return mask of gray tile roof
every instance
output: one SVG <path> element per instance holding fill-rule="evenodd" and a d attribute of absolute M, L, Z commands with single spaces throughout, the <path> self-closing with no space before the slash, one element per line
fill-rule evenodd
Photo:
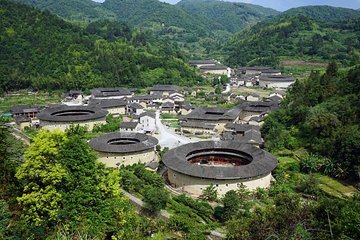
<path fill-rule="evenodd" d="M 91 90 L 91 95 L 93 95 L 95 97 L 103 97 L 120 96 L 128 96 L 133 94 L 127 89 L 123 88 L 97 88 Z"/>
<path fill-rule="evenodd" d="M 186 175 L 202 178 L 213 179 L 244 179 L 255 178 L 269 174 L 277 165 L 277 159 L 269 153 L 263 150 L 249 144 L 245 144 L 235 141 L 221 141 L 217 142 L 211 141 L 201 141 L 199 142 L 186 144 L 170 150 L 164 155 L 163 160 L 164 163 L 168 168 Z M 241 158 L 245 158 L 251 161 L 250 164 L 238 166 L 214 166 L 193 164 L 188 161 L 189 156 L 200 153 L 205 154 L 228 154 L 238 156 Z"/>
<path fill-rule="evenodd" d="M 227 70 L 228 67 L 223 65 L 211 65 L 209 66 L 201 66 L 200 69 L 203 70 Z"/>
<path fill-rule="evenodd" d="M 261 76 L 259 77 L 259 81 L 274 82 L 293 82 L 295 81 L 294 77 L 290 76 L 282 75 L 272 75 L 268 76 Z"/>
<path fill-rule="evenodd" d="M 139 123 L 137 122 L 123 122 L 120 124 L 120 128 L 123 129 L 135 129 Z"/>
<path fill-rule="evenodd" d="M 93 106 L 102 108 L 106 108 L 123 107 L 127 106 L 127 102 L 128 103 L 126 99 L 91 99 L 89 105 L 89 106 Z"/>
<path fill-rule="evenodd" d="M 147 150 L 152 149 L 158 144 L 158 140 L 154 137 L 139 133 L 115 132 L 116 133 L 111 133 L 92 139 L 89 144 L 95 150 L 100 152 L 115 153 L 133 153 Z"/>
<path fill-rule="evenodd" d="M 196 120 L 213 121 L 218 121 L 225 120 L 234 121 L 239 115 L 241 111 L 239 108 L 230 108 L 232 109 L 224 108 L 209 107 L 206 107 L 202 108 L 195 108 L 192 112 L 182 118 L 186 121 Z"/>
<path fill-rule="evenodd" d="M 180 125 L 181 127 L 190 128 L 208 129 L 210 130 L 214 129 L 216 125 L 212 124 L 209 124 L 197 122 L 181 122 Z"/>
<path fill-rule="evenodd" d="M 73 106 L 59 105 L 61 106 L 50 107 L 45 109 L 38 114 L 37 113 L 37 118 L 41 120 L 56 122 L 70 122 L 85 121 L 99 119 L 105 117 L 108 113 L 107 111 L 99 108 L 88 106 Z"/>
<path fill-rule="evenodd" d="M 156 113 L 154 112 L 144 112 L 140 114 L 139 117 L 140 118 L 147 116 L 155 119 L 156 117 Z"/>

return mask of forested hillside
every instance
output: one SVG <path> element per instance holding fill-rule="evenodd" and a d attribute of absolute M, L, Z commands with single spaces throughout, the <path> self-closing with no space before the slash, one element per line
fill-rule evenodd
<path fill-rule="evenodd" d="M 164 83 L 191 84 L 202 80 L 197 77 L 194 69 L 184 63 L 181 53 L 169 44 L 152 41 L 148 41 L 148 37 L 143 33 L 132 30 L 126 25 L 113 22 L 96 22 L 90 25 L 84 30 L 46 12 L 42 12 L 23 5 L 16 4 L 5 0 L 0 0 L 0 49 L 1 53 L 0 72 L 0 82 L 1 90 L 6 91 L 30 87 L 38 89 L 66 89 L 81 88 L 85 89 L 102 86 L 118 86 L 122 85 L 137 86 L 144 86 L 156 83 Z"/>
<path fill-rule="evenodd" d="M 100 3 L 97 3 L 91 0 L 31 0 L 14 0 L 14 1 L 32 6 L 39 9 L 46 9 L 55 14 L 69 20 L 86 21 L 92 21 L 100 19 L 110 18 L 114 18 L 114 14 L 106 9 L 102 8 Z"/>
<path fill-rule="evenodd" d="M 313 72 L 307 80 L 296 82 L 289 91 L 279 110 L 269 115 L 262 130 L 265 135 L 265 141 L 267 144 L 267 148 L 273 151 L 287 149 L 294 151 L 299 148 L 304 148 L 313 154 L 302 160 L 302 167 L 305 171 L 312 172 L 319 172 L 340 178 L 358 177 L 358 173 L 360 168 L 359 156 L 360 152 L 360 109 L 359 105 L 360 99 L 360 66 L 358 65 L 347 71 L 338 71 L 334 62 L 329 65 L 325 74 L 321 75 L 317 72 Z"/>
<path fill-rule="evenodd" d="M 318 21 L 307 16 L 299 15 L 291 16 L 286 14 L 278 17 L 272 20 L 262 22 L 247 30 L 238 33 L 227 46 L 225 49 L 228 63 L 232 65 L 254 65 L 258 64 L 273 65 L 277 65 L 280 57 L 294 59 L 298 58 L 303 59 L 323 60 L 336 59 L 341 63 L 345 65 L 351 65 L 360 61 L 360 37 L 359 26 L 360 18 L 350 18 L 345 21 L 336 23 Z"/>
<path fill-rule="evenodd" d="M 280 13 L 275 10 L 255 5 L 243 3 L 235 2 L 228 2 L 216 0 L 183 0 L 176 4 L 188 12 L 195 15 L 199 15 L 207 18 L 210 20 L 210 24 L 214 24 L 218 23 L 222 25 L 227 31 L 232 32 L 236 32 L 241 30 L 249 26 L 253 25 L 270 16 L 274 16 Z"/>
<path fill-rule="evenodd" d="M 315 20 L 324 22 L 325 23 L 334 23 L 346 21 L 352 18 L 359 18 L 360 16 L 360 12 L 356 10 L 352 9 L 336 7 L 328 6 L 303 6 L 305 7 L 300 7 L 287 10 L 286 12 L 282 13 L 282 16 L 292 16 L 299 15 L 306 16 Z"/>

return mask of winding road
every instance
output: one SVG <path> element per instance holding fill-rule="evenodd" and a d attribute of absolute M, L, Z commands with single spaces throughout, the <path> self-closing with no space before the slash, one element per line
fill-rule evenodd
<path fill-rule="evenodd" d="M 160 146 L 163 147 L 167 147 L 170 149 L 174 148 L 178 146 L 192 142 L 194 142 L 195 141 L 191 139 L 181 135 L 177 134 L 171 130 L 171 129 L 166 126 L 162 124 L 160 117 L 160 112 L 158 109 L 156 112 L 156 123 L 158 134 L 154 136 L 157 137 L 159 141 Z"/>

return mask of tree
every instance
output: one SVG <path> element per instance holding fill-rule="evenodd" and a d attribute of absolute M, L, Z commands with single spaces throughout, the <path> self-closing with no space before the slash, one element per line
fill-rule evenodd
<path fill-rule="evenodd" d="M 209 201 L 213 201 L 217 200 L 218 195 L 217 190 L 215 185 L 211 183 L 209 186 L 204 189 L 200 197 L 202 199 Z"/>
<path fill-rule="evenodd" d="M 16 176 L 23 188 L 23 194 L 18 199 L 18 201 L 22 207 L 22 216 L 26 222 L 36 226 L 43 226 L 52 221 L 56 222 L 61 204 L 61 198 L 60 187 L 66 176 L 66 171 L 59 161 L 59 148 L 66 138 L 65 134 L 57 131 L 49 132 L 41 130 L 33 140 L 33 142 L 25 154 L 25 161 L 17 170 Z"/>
<path fill-rule="evenodd" d="M 145 206 L 144 206 L 146 210 L 153 214 L 158 212 L 162 209 L 164 209 L 169 199 L 169 195 L 167 191 L 166 191 L 162 188 L 153 187 L 151 186 L 144 190 L 144 198 L 143 200 L 145 204 Z"/>
<path fill-rule="evenodd" d="M 222 219 L 224 221 L 230 220 L 233 216 L 236 216 L 241 207 L 241 200 L 237 192 L 233 190 L 229 190 L 225 195 L 222 201 L 224 206 L 223 214 Z"/>
<path fill-rule="evenodd" d="M 10 220 L 11 216 L 11 212 L 9 210 L 8 205 L 4 200 L 0 200 L 0 237 L 1 239 L 5 239 L 6 234 Z"/>

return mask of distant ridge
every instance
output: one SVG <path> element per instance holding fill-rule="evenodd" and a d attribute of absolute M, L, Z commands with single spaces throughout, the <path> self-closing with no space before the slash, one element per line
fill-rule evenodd
<path fill-rule="evenodd" d="M 309 17 L 315 20 L 329 23 L 340 22 L 345 21 L 351 18 L 355 18 L 360 17 L 360 12 L 357 10 L 346 8 L 327 6 L 305 6 L 303 7 L 293 8 L 286 11 L 279 15 L 282 17 L 285 16 L 291 16 L 300 15 L 304 16 Z"/>
<path fill-rule="evenodd" d="M 268 17 L 274 16 L 281 13 L 273 9 L 251 4 L 236 2 L 213 0 L 183 0 L 175 4 L 180 7 L 186 11 L 192 14 L 196 14 L 207 18 L 211 20 L 211 22 L 216 22 L 222 25 L 227 31 L 232 32 L 236 32 L 254 24 Z"/>

